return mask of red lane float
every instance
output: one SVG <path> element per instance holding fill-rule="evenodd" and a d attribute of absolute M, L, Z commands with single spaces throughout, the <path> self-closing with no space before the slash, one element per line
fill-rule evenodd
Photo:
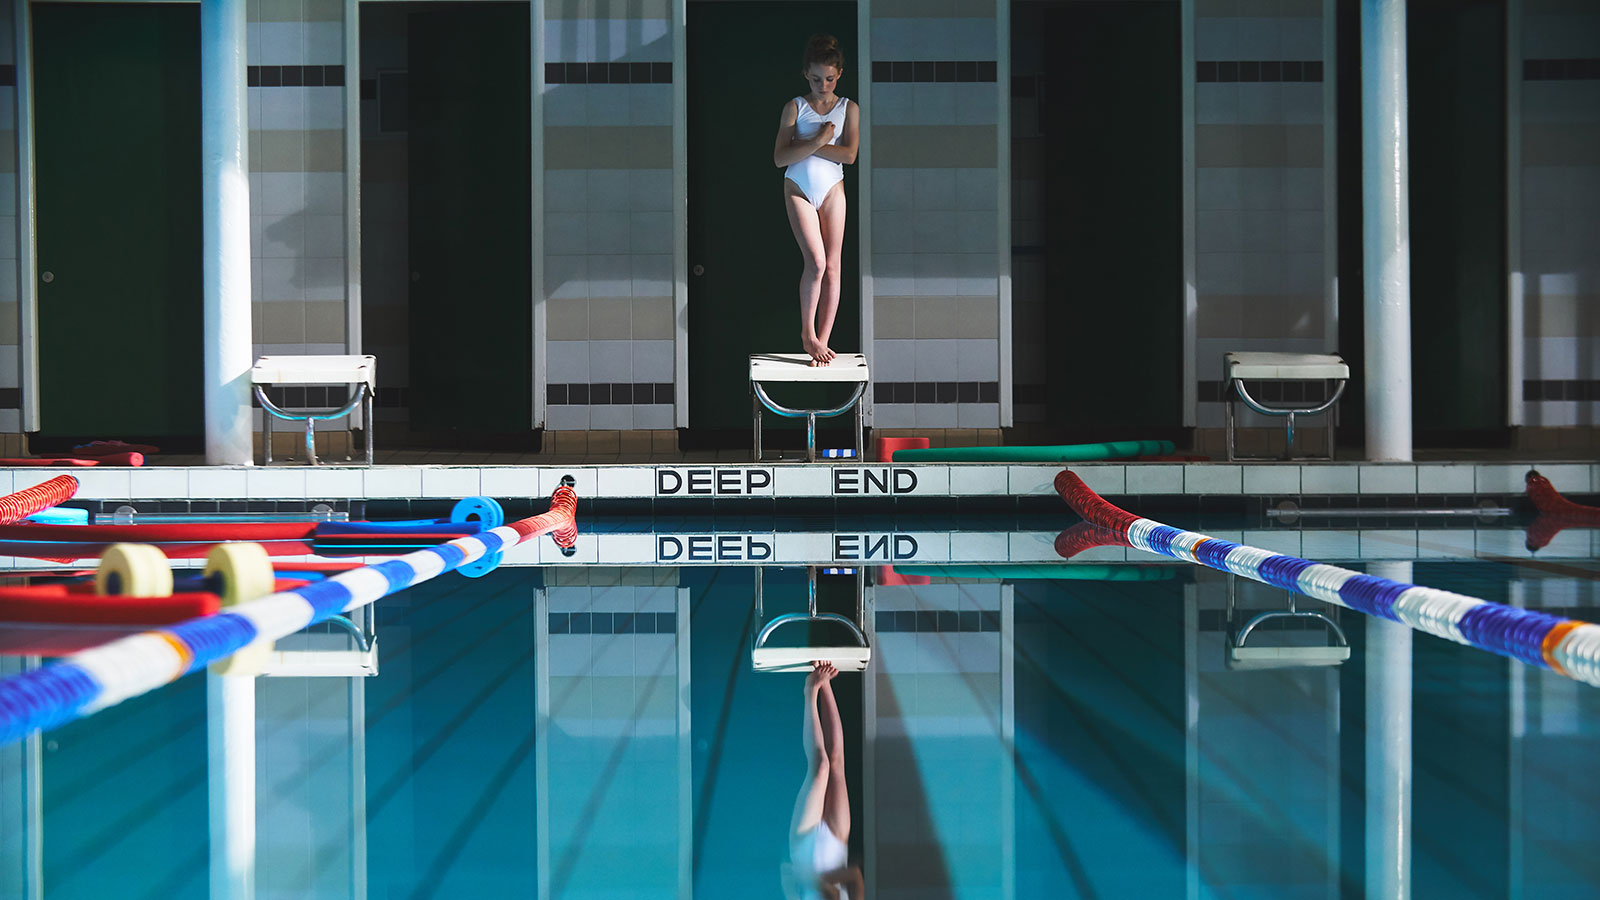
<path fill-rule="evenodd" d="M 114 542 L 0 542 L 0 555 L 67 563 L 100 558 Z M 157 544 L 168 559 L 201 559 L 207 556 L 212 548 L 227 541 L 212 540 L 208 542 Z M 312 543 L 304 541 L 259 541 L 270 557 L 311 555 L 315 552 Z"/>
<path fill-rule="evenodd" d="M 1054 543 L 1054 549 L 1063 559 L 1070 559 L 1084 551 L 1103 546 L 1131 547 L 1124 534 L 1084 520 L 1059 534 Z"/>
<path fill-rule="evenodd" d="M 181 522 L 171 523 L 65 525 L 28 523 L 0 524 L 0 541 L 49 541 L 107 543 L 163 543 L 308 540 L 314 536 L 317 522 Z"/>
<path fill-rule="evenodd" d="M 79 485 L 78 480 L 71 475 L 61 475 L 39 484 L 0 498 L 0 524 L 16 522 L 21 519 L 57 505 L 73 497 Z"/>
<path fill-rule="evenodd" d="M 1561 495 L 1553 486 L 1550 481 L 1535 470 L 1530 470 L 1525 477 L 1526 493 L 1540 515 L 1525 530 L 1525 546 L 1530 552 L 1539 550 L 1550 543 L 1565 528 L 1587 528 L 1600 527 L 1600 507 L 1589 506 L 1571 501 Z"/>
<path fill-rule="evenodd" d="M 206 592 L 176 593 L 163 597 L 96 596 L 91 585 L 86 591 L 63 585 L 0 588 L 0 621 L 13 622 L 64 623 L 93 625 L 149 625 L 170 624 L 190 618 L 215 614 L 221 606 L 217 595 Z"/>

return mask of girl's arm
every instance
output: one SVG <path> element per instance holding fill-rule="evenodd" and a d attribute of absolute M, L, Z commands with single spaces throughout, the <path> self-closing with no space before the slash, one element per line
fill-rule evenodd
<path fill-rule="evenodd" d="M 859 141 L 857 105 L 853 102 L 847 107 L 844 133 L 838 144 L 829 144 L 818 147 L 814 154 L 824 159 L 847 165 L 852 164 L 856 161 Z"/>
<path fill-rule="evenodd" d="M 790 102 L 784 105 L 775 142 L 773 159 L 775 167 L 784 168 L 811 155 L 827 140 L 831 138 L 831 133 L 826 129 L 821 129 L 813 138 L 802 140 L 795 136 L 797 112 L 794 103 Z"/>

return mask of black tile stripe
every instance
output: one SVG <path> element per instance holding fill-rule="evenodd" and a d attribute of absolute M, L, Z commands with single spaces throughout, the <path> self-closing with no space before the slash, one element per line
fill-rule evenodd
<path fill-rule="evenodd" d="M 333 65 L 253 66 L 247 66 L 247 86 L 254 87 L 344 86 L 344 65 Z"/>
<path fill-rule="evenodd" d="M 875 615 L 876 632 L 881 633 L 991 633 L 1000 631 L 999 612 L 990 610 L 965 610 L 957 611 L 945 610 L 887 611 L 879 610 Z"/>
<path fill-rule="evenodd" d="M 20 388 L 0 388 L 0 409 L 20 409 Z"/>
<path fill-rule="evenodd" d="M 676 634 L 677 612 L 550 612 L 549 617 L 549 634 L 554 635 L 591 634 Z"/>
<path fill-rule="evenodd" d="M 1588 59 L 1532 59 L 1524 60 L 1524 80 L 1600 80 L 1600 58 Z"/>
<path fill-rule="evenodd" d="M 1523 398 L 1525 402 L 1558 401 L 1600 402 L 1600 380 L 1591 379 L 1587 380 L 1525 380 L 1523 384 Z"/>
<path fill-rule="evenodd" d="M 0 65 L 0 86 L 16 86 L 16 69 L 15 65 L 8 64 L 6 65 Z"/>
<path fill-rule="evenodd" d="M 999 382 L 881 382 L 874 382 L 874 403 L 999 403 Z"/>
<path fill-rule="evenodd" d="M 1196 66 L 1196 81 L 1203 83 L 1243 83 L 1276 82 L 1290 83 L 1321 82 L 1323 78 L 1323 62 L 1319 60 L 1302 61 L 1291 60 L 1287 61 L 1197 61 Z"/>
<path fill-rule="evenodd" d="M 601 62 L 587 63 L 565 62 L 546 62 L 545 67 L 545 83 L 551 84 L 672 84 L 672 64 L 668 62 Z"/>
<path fill-rule="evenodd" d="M 1303 381 L 1246 380 L 1245 384 L 1252 397 L 1261 402 L 1277 405 L 1301 403 L 1320 404 L 1331 395 L 1331 389 L 1327 380 Z M 1199 402 L 1222 402 L 1224 398 L 1225 382 L 1220 380 L 1212 381 L 1201 380 L 1197 384 L 1197 398 Z"/>
<path fill-rule="evenodd" d="M 997 62 L 991 60 L 969 61 L 880 61 L 872 63 L 872 81 L 877 82 L 955 82 L 997 82 Z"/>
<path fill-rule="evenodd" d="M 547 402 L 551 405 L 637 405 L 670 404 L 674 402 L 674 385 L 670 383 L 552 383 L 547 386 Z"/>

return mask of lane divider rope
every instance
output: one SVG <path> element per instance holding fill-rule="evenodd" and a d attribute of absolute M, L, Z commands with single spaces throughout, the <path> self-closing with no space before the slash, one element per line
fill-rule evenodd
<path fill-rule="evenodd" d="M 1141 549 L 1249 578 L 1370 615 L 1386 618 L 1442 638 L 1548 668 L 1579 681 L 1600 686 L 1600 625 L 1512 607 L 1442 590 L 1409 584 L 1180 530 L 1124 511 L 1100 497 L 1072 472 L 1064 469 L 1054 480 L 1055 488 L 1068 505 L 1087 522 L 1126 534 L 1129 543 Z"/>
<path fill-rule="evenodd" d="M 0 681 L 0 745 L 12 743 L 35 731 L 46 730 L 150 691 L 259 641 L 274 641 L 485 556 L 550 532 L 561 546 L 570 546 L 576 536 L 576 494 L 566 485 L 555 490 L 547 512 L 380 563 L 346 571 L 332 577 L 233 606 L 223 612 L 136 634 L 68 656 L 54 663 Z"/>

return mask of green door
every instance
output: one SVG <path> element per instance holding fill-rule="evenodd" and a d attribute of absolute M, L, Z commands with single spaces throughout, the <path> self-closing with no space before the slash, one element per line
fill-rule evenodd
<path fill-rule="evenodd" d="M 1460 446 L 1503 440 L 1505 409 L 1506 202 L 1505 0 L 1418 0 L 1408 10 L 1409 137 L 1413 422 L 1419 446 Z"/>
<path fill-rule="evenodd" d="M 853 100 L 866 94 L 869 73 L 853 71 L 850 63 L 857 55 L 855 3 L 831 2 L 701 2 L 688 4 L 687 53 L 689 299 L 688 304 L 690 433 L 684 439 L 691 445 L 748 446 L 751 426 L 747 357 L 755 352 L 800 352 L 798 286 L 802 260 L 789 226 L 782 202 L 782 172 L 772 164 L 772 148 L 782 104 L 808 91 L 800 72 L 806 40 L 815 32 L 837 36 L 847 61 L 839 93 Z M 857 170 L 846 166 L 845 193 L 849 211 L 845 234 L 841 301 L 830 345 L 836 352 L 860 352 Z M 778 420 L 768 415 L 764 428 L 803 428 L 803 420 Z M 786 392 L 779 402 L 812 403 L 810 398 Z M 847 427 L 849 417 L 838 418 L 835 427 Z"/>
<path fill-rule="evenodd" d="M 1045 97 L 1039 112 L 1046 145 L 1046 273 L 1048 330 L 1061 352 L 1052 353 L 1047 385 L 1050 422 L 1087 439 L 1103 440 L 1119 434 L 1147 437 L 1167 434 L 1182 424 L 1182 142 L 1180 7 L 1178 2 L 1132 3 L 1102 0 L 1053 6 L 1044 17 L 1052 48 L 1046 59 Z M 1132 353 L 1140 364 L 1127 365 Z"/>
<path fill-rule="evenodd" d="M 410 412 L 413 431 L 483 436 L 527 433 L 531 430 L 533 354 L 531 248 L 530 26 L 528 4 L 472 2 L 411 14 L 408 33 L 409 129 L 409 358 Z"/>
<path fill-rule="evenodd" d="M 168 450 L 196 442 L 203 432 L 202 239 L 199 48 L 199 8 L 188 4 L 39 4 L 32 6 L 33 31 L 37 216 L 40 436 L 48 444 L 102 438 L 155 440 Z"/>

